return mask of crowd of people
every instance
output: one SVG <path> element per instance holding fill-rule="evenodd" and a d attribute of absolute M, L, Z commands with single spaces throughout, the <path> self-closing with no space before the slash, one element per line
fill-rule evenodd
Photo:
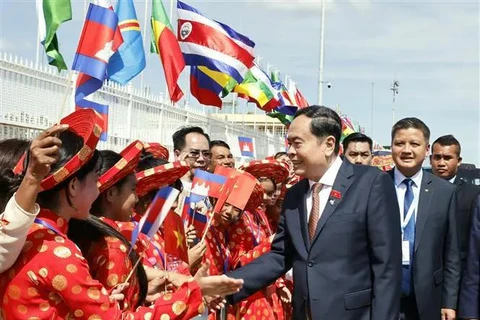
<path fill-rule="evenodd" d="M 372 139 L 361 133 L 353 133 L 341 141 L 342 125 L 339 115 L 327 107 L 311 106 L 297 112 L 288 130 L 288 149 L 266 158 L 253 160 L 238 167 L 227 142 L 212 139 L 201 127 L 183 127 L 173 134 L 173 156 L 161 143 L 134 141 L 121 152 L 96 149 L 101 132 L 101 117 L 91 109 L 77 110 L 31 141 L 12 139 L 0 141 L 0 255 L 0 319 L 191 319 L 198 316 L 210 319 L 230 319 L 315 320 L 319 319 L 384 320 L 480 319 L 480 189 L 461 180 L 456 171 L 462 160 L 460 143 L 451 135 L 440 136 L 430 147 L 430 129 L 418 118 L 402 118 L 392 127 L 391 150 L 395 167 L 387 173 L 372 166 Z M 165 251 L 165 227 L 150 235 L 138 232 L 138 224 L 148 212 L 159 190 L 168 186 L 177 191 L 171 210 L 184 218 L 187 211 L 194 215 L 185 222 L 185 241 L 188 248 L 187 262 Z M 214 192 L 210 188 L 206 200 L 192 205 L 187 201 L 195 191 L 195 175 L 203 171 L 224 177 L 223 186 Z M 421 168 L 428 155 L 433 173 Z M 199 227 L 197 219 L 207 218 Z"/>

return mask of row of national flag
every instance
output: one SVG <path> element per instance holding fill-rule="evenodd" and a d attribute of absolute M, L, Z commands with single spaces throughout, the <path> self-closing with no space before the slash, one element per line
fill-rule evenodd
<path fill-rule="evenodd" d="M 254 42 L 225 24 L 208 18 L 195 8 L 181 1 L 177 1 L 177 36 L 174 31 L 161 0 L 152 0 L 151 31 L 151 42 L 150 51 L 159 55 L 162 63 L 170 98 L 174 103 L 182 99 L 183 93 L 178 84 L 179 77 L 186 65 L 190 67 L 190 89 L 192 94 L 201 104 L 222 107 L 222 98 L 232 92 L 237 93 L 239 97 L 253 103 L 262 110 L 288 124 L 287 117 L 298 108 L 305 108 L 309 104 L 292 81 L 286 85 L 280 81 L 274 72 L 270 77 L 255 63 Z M 106 140 L 108 116 L 108 106 L 94 102 L 87 98 L 99 89 L 107 79 L 124 85 L 145 69 L 145 55 L 140 27 L 135 10 L 133 0 L 118 0 L 114 9 L 108 0 L 93 0 L 89 7 L 72 67 L 79 72 L 76 85 L 75 102 L 77 108 L 93 108 L 105 116 L 104 134 L 101 139 Z M 62 23 L 72 19 L 71 0 L 37 0 L 37 8 L 40 40 L 45 49 L 49 64 L 56 66 L 58 70 L 67 69 L 64 59 L 60 53 L 58 39 L 56 33 Z"/>

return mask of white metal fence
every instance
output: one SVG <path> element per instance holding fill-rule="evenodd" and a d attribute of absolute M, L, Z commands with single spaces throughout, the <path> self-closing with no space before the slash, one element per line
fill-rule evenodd
<path fill-rule="evenodd" d="M 172 150 L 171 136 L 180 126 L 195 125 L 202 127 L 214 139 L 224 140 L 230 144 L 234 156 L 239 157 L 238 136 L 254 137 L 257 158 L 262 158 L 284 148 L 284 138 L 245 129 L 235 124 L 212 119 L 199 108 L 173 106 L 165 102 L 161 95 L 151 95 L 129 86 L 121 86 L 106 83 L 93 97 L 95 101 L 109 105 L 108 141 L 99 143 L 99 149 L 121 150 L 134 139 L 150 142 L 160 142 Z M 0 52 L 0 139 L 13 138 L 31 139 L 37 135 L 39 131 L 49 127 L 74 109 L 73 94 L 75 77 L 66 72 L 58 73 L 55 68 L 46 65 L 34 66 L 33 62 Z"/>

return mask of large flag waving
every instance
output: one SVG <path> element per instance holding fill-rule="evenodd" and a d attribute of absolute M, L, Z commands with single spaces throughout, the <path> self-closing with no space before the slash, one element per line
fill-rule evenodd
<path fill-rule="evenodd" d="M 152 16 L 151 20 L 152 30 L 152 35 L 151 52 L 159 54 L 162 62 L 170 98 L 173 102 L 177 102 L 183 97 L 183 93 L 177 83 L 180 75 L 185 66 L 185 62 L 178 42 L 176 38 L 162 2 L 162 0 L 152 0 Z"/>
<path fill-rule="evenodd" d="M 70 0 L 36 0 L 36 3 L 40 41 L 45 49 L 49 64 L 56 67 L 59 71 L 68 69 L 60 52 L 56 32 L 61 24 L 72 19 L 72 9 Z"/>
<path fill-rule="evenodd" d="M 210 69 L 224 73 L 235 79 L 238 83 L 242 82 L 244 77 L 253 65 L 254 58 L 253 49 L 256 44 L 245 36 L 240 34 L 231 28 L 225 25 L 207 18 L 194 8 L 181 1 L 177 1 L 178 17 L 178 39 L 187 65 L 196 66 L 204 66 Z"/>
<path fill-rule="evenodd" d="M 234 88 L 237 83 L 233 78 L 226 74 L 217 71 L 211 70 L 203 66 L 191 66 L 190 83 L 190 89 L 193 96 L 197 99 L 199 103 L 206 105 L 215 106 L 221 108 L 222 106 L 222 101 L 219 96 L 221 92 L 223 98 Z"/>
<path fill-rule="evenodd" d="M 118 17 L 116 13 L 109 8 L 97 5 L 91 3 L 89 7 L 73 64 L 72 69 L 80 72 L 77 79 L 75 95 L 75 103 L 78 108 L 92 108 L 96 110 L 100 113 L 105 113 L 106 106 L 86 99 L 85 98 L 101 88 L 106 77 L 107 66 L 110 58 L 116 51 L 123 41 L 121 34 L 117 32 L 118 24 Z M 107 139 L 104 135 L 103 139 Z"/>
<path fill-rule="evenodd" d="M 276 93 L 277 92 L 273 87 L 271 81 L 265 73 L 255 64 L 247 74 L 243 82 L 235 87 L 233 91 L 238 93 L 240 97 L 245 98 L 251 102 L 256 103 L 257 107 L 267 112 L 271 111 L 281 104 Z"/>
<path fill-rule="evenodd" d="M 119 21 L 118 24 L 120 31 L 124 41 L 123 43 L 110 59 L 108 65 L 108 75 L 109 79 L 123 85 L 127 84 L 130 80 L 140 73 L 144 69 L 146 64 L 145 60 L 145 56 L 139 22 L 138 22 L 133 0 L 118 0 L 115 11 L 117 13 Z"/>

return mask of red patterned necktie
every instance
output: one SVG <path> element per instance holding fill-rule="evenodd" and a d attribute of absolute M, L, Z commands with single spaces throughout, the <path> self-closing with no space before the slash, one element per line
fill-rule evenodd
<path fill-rule="evenodd" d="M 312 187 L 312 207 L 309 218 L 308 227 L 310 241 L 312 241 L 313 237 L 314 237 L 318 222 L 320 215 L 320 203 L 319 192 L 322 186 L 320 183 L 315 183 Z"/>

